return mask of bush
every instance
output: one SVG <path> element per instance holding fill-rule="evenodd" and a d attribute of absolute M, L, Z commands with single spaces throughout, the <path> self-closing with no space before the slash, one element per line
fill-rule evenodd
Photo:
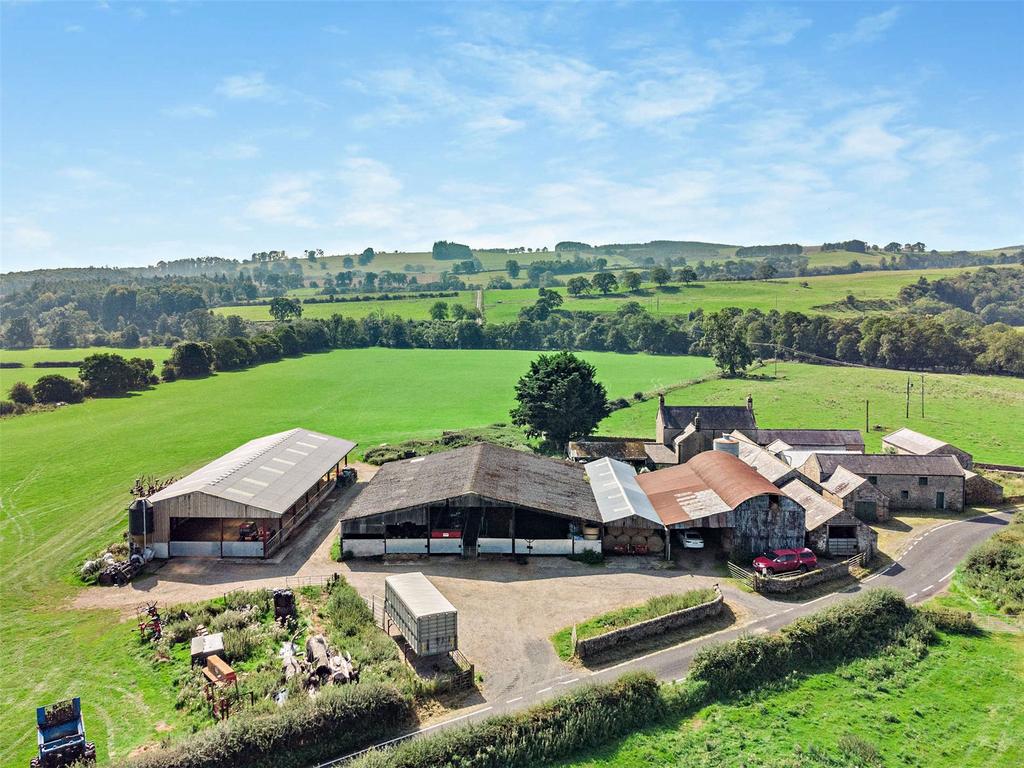
<path fill-rule="evenodd" d="M 978 596 L 994 604 L 997 609 L 1011 615 L 1017 615 L 1024 612 L 1024 519 L 1019 512 L 1010 527 L 1002 531 L 970 551 L 960 567 L 960 579 L 964 585 Z"/>
<path fill-rule="evenodd" d="M 899 593 L 893 590 L 877 589 L 868 592 L 862 596 L 796 620 L 775 634 L 743 637 L 729 643 L 709 646 L 697 651 L 690 668 L 690 679 L 707 683 L 712 689 L 725 694 L 736 691 L 750 690 L 813 663 L 839 662 L 872 652 L 890 642 L 913 621 L 914 613 Z"/>
<path fill-rule="evenodd" d="M 0 369 L 12 369 L 23 368 L 24 364 L 20 362 L 10 361 L 0 361 Z"/>
<path fill-rule="evenodd" d="M 568 556 L 568 559 L 574 561 L 590 565 L 602 565 L 604 562 L 604 557 L 602 553 L 590 550 L 586 550 L 582 552 L 574 554 Z"/>
<path fill-rule="evenodd" d="M 410 721 L 412 713 L 411 700 L 390 687 L 361 684 L 357 686 L 327 687 L 312 701 L 298 696 L 294 702 L 270 714 L 251 715 L 243 712 L 186 738 L 171 748 L 152 751 L 115 763 L 123 768 L 234 768 L 241 765 L 250 768 L 302 768 L 366 746 L 393 733 Z"/>
<path fill-rule="evenodd" d="M 33 394 L 37 402 L 49 404 L 61 402 L 72 403 L 80 403 L 84 398 L 84 387 L 80 382 L 59 374 L 49 374 L 39 378 L 33 386 Z"/>
<path fill-rule="evenodd" d="M 349 764 L 351 768 L 421 768 L 438 766 L 458 766 L 462 768 L 510 768 L 539 765 L 603 743 L 612 738 L 646 726 L 662 717 L 665 712 L 656 680 L 649 673 L 636 673 L 623 676 L 614 682 L 580 687 L 567 694 L 521 713 L 493 717 L 463 728 L 437 732 L 432 736 L 405 742 L 388 753 L 374 752 Z"/>
<path fill-rule="evenodd" d="M 9 393 L 9 397 L 12 402 L 27 406 L 35 405 L 35 399 L 31 388 L 24 382 L 17 382 L 11 386 Z"/>
<path fill-rule="evenodd" d="M 966 611 L 929 604 L 917 609 L 919 613 L 937 629 L 949 633 L 970 635 L 977 633 L 979 629 L 971 613 Z"/>
<path fill-rule="evenodd" d="M 24 405 L 7 400 L 0 401 L 0 416 L 18 415 L 25 412 L 28 408 Z"/>

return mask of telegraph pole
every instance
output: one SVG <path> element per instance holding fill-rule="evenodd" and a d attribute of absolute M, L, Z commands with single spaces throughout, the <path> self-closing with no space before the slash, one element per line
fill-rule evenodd
<path fill-rule="evenodd" d="M 925 415 L 925 377 L 923 373 L 921 375 L 921 418 L 923 419 Z"/>
<path fill-rule="evenodd" d="M 870 431 L 869 420 L 870 422 L 869 415 L 869 400 L 865 400 L 865 433 L 868 433 Z"/>
<path fill-rule="evenodd" d="M 906 418 L 909 419 L 910 398 L 911 382 L 910 376 L 908 375 L 906 391 Z"/>

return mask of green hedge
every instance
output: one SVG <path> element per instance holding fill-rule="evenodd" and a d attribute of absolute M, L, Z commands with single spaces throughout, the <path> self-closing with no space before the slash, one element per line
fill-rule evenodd
<path fill-rule="evenodd" d="M 538 765 L 603 743 L 656 721 L 664 714 L 664 708 L 656 680 L 647 673 L 628 674 L 611 683 L 586 686 L 521 713 L 494 717 L 462 728 L 442 731 L 430 737 L 408 741 L 391 751 L 371 753 L 350 763 L 348 768 L 507 768 Z"/>
<path fill-rule="evenodd" d="M 412 717 L 412 701 L 390 686 L 356 685 L 326 688 L 313 700 L 289 704 L 275 714 L 251 717 L 240 715 L 199 732 L 170 748 L 150 752 L 116 764 L 125 768 L 301 768 L 365 747 L 393 735 L 397 729 L 408 724 Z"/>
<path fill-rule="evenodd" d="M 825 662 L 840 662 L 874 651 L 900 637 L 914 619 L 915 613 L 898 592 L 886 588 L 868 592 L 862 596 L 798 619 L 774 634 L 742 637 L 732 642 L 706 647 L 697 652 L 690 666 L 689 679 L 707 683 L 710 689 L 722 694 L 751 689 L 771 681 L 778 681 L 791 672 L 809 665 Z"/>
<path fill-rule="evenodd" d="M 976 595 L 990 602 L 1001 612 L 1011 615 L 1024 614 L 1024 514 L 1018 512 L 1010 526 L 970 551 L 959 568 L 959 581 Z"/>

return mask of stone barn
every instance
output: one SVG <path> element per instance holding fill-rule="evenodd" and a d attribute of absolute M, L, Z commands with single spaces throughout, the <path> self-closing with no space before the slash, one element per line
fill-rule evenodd
<path fill-rule="evenodd" d="M 752 398 L 748 398 L 746 406 L 666 406 L 664 396 L 660 396 L 656 424 L 656 441 L 648 445 L 648 454 L 653 465 L 660 466 L 682 463 L 703 452 L 712 450 L 714 439 L 737 430 L 742 432 L 756 430 L 757 426 L 754 415 Z"/>
<path fill-rule="evenodd" d="M 807 546 L 820 555 L 846 557 L 863 552 L 867 560 L 872 558 L 877 546 L 877 534 L 870 527 L 839 505 L 827 499 L 801 480 L 793 480 L 781 487 L 789 496 L 802 505 L 805 511 L 805 525 L 807 536 Z"/>
<path fill-rule="evenodd" d="M 685 464 L 639 475 L 636 480 L 668 529 L 698 529 L 712 546 L 717 542 L 723 550 L 740 555 L 782 548 L 803 547 L 805 539 L 805 512 L 801 505 L 737 457 L 724 451 L 706 451 L 692 458 Z"/>
<path fill-rule="evenodd" d="M 851 472 L 840 466 L 821 486 L 823 496 L 841 506 L 848 513 L 865 522 L 885 522 L 890 519 L 889 500 L 885 494 L 865 478 Z"/>
<path fill-rule="evenodd" d="M 153 512 L 153 533 L 147 542 L 158 558 L 182 556 L 243 557 L 267 557 L 283 544 L 334 488 L 339 474 L 356 443 L 306 429 L 296 428 L 252 440 L 150 496 Z"/>
<path fill-rule="evenodd" d="M 341 516 L 341 549 L 359 557 L 392 554 L 459 555 L 469 558 L 492 554 L 525 555 L 566 555 L 601 550 L 601 517 L 582 464 L 551 459 L 487 443 L 385 464 Z"/>
<path fill-rule="evenodd" d="M 973 458 L 971 454 L 953 445 L 906 428 L 902 428 L 882 438 L 883 447 L 886 451 L 901 455 L 934 456 L 948 455 L 957 459 L 964 470 L 971 470 L 973 466 Z"/>

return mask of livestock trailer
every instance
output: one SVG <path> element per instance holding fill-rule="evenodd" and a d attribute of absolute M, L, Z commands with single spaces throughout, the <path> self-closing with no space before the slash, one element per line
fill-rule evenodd
<path fill-rule="evenodd" d="M 421 572 L 406 573 L 385 578 L 384 614 L 397 626 L 405 640 L 418 656 L 429 656 L 448 653 L 458 649 L 457 610 L 433 585 Z"/>

